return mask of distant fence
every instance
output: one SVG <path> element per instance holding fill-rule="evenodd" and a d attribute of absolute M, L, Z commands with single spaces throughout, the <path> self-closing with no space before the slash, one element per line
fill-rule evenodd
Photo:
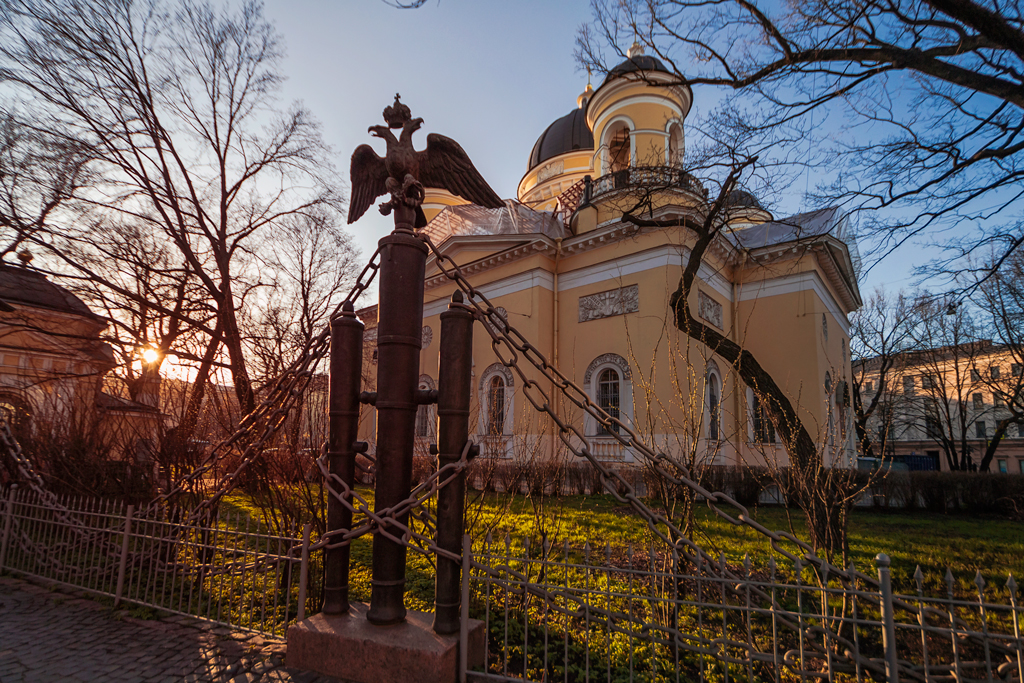
<path fill-rule="evenodd" d="M 964 586 L 950 574 L 930 582 L 918 572 L 916 595 L 892 594 L 888 558 L 880 554 L 877 564 L 878 585 L 843 584 L 834 577 L 816 576 L 807 565 L 752 567 L 749 561 L 728 569 L 738 578 L 724 578 L 725 560 L 694 571 L 673 554 L 650 549 L 528 544 L 507 539 L 487 542 L 473 552 L 468 563 L 472 613 L 487 624 L 487 669 L 466 674 L 470 681 L 719 681 L 1024 681 L 1024 667 L 1021 635 L 1023 614 L 1014 579 L 989 585 L 979 575 L 973 578 L 974 598 L 963 594 Z M 926 595 L 926 588 L 940 585 L 943 595 Z"/>
<path fill-rule="evenodd" d="M 305 560 L 309 541 L 308 526 L 302 537 L 261 534 L 255 521 L 241 515 L 202 520 L 197 524 L 182 524 L 178 520 L 187 517 L 175 508 L 162 507 L 147 515 L 138 514 L 133 507 L 110 501 L 64 498 L 59 508 L 49 504 L 34 492 L 11 491 L 0 511 L 0 568 L 21 575 L 40 578 L 113 598 L 115 602 L 146 606 L 173 613 L 188 615 L 237 628 L 283 637 L 289 622 L 303 616 Z"/>

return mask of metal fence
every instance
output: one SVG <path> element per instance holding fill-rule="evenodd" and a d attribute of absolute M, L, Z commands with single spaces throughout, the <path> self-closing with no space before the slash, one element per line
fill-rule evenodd
<path fill-rule="evenodd" d="M 301 536 L 264 534 L 257 523 L 246 515 L 224 515 L 215 520 L 210 514 L 192 523 L 183 523 L 189 514 L 173 507 L 153 508 L 144 514 L 119 502 L 64 498 L 55 505 L 34 492 L 13 490 L 2 504 L 0 548 L 0 570 L 43 579 L 113 598 L 115 606 L 123 602 L 191 616 L 237 628 L 283 637 L 289 622 L 303 618 L 309 537 L 308 525 Z"/>
<path fill-rule="evenodd" d="M 754 567 L 748 558 L 730 568 L 739 579 L 723 578 L 723 567 L 686 567 L 676 554 L 647 549 L 533 544 L 506 539 L 479 545 L 467 562 L 471 615 L 484 621 L 487 634 L 486 670 L 467 673 L 470 681 L 717 681 L 1014 681 L 1024 683 L 1021 634 L 1023 613 L 1013 578 L 990 585 L 980 575 L 960 582 L 951 575 L 927 578 L 918 569 L 914 595 L 893 594 L 888 557 L 877 557 L 878 585 L 844 584 L 803 564 Z"/>

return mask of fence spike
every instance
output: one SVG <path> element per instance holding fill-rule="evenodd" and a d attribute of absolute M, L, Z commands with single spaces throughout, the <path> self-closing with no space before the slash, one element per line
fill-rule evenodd
<path fill-rule="evenodd" d="M 605 553 L 605 557 L 606 563 L 610 563 L 611 559 L 611 547 L 610 543 L 606 544 Z"/>
<path fill-rule="evenodd" d="M 1016 582 L 1011 572 L 1008 576 L 1008 580 L 1005 584 L 1011 595 L 1011 596 L 1015 596 L 1018 587 Z"/>
<path fill-rule="evenodd" d="M 919 592 L 923 590 L 923 580 L 924 576 L 919 564 L 917 566 L 914 575 L 913 575 L 917 585 L 917 588 Z"/>
<path fill-rule="evenodd" d="M 584 554 L 587 561 L 589 562 L 590 555 L 591 551 L 591 547 L 589 541 L 589 540 L 585 542 L 584 549 Z"/>
<path fill-rule="evenodd" d="M 720 568 L 723 572 L 727 569 L 726 556 L 723 550 L 720 554 L 719 563 Z"/>
<path fill-rule="evenodd" d="M 530 543 L 530 539 L 527 535 L 523 539 L 523 550 L 525 555 L 529 555 Z"/>
<path fill-rule="evenodd" d="M 506 532 L 504 536 L 504 542 L 506 554 L 508 556 L 511 543 L 509 534 Z"/>
<path fill-rule="evenodd" d="M 947 585 L 947 590 L 949 595 L 952 596 L 953 593 L 954 577 L 950 567 L 947 567 L 947 571 L 944 577 Z"/>
<path fill-rule="evenodd" d="M 486 535 L 485 540 L 485 546 L 489 546 L 488 547 L 492 544 L 493 540 L 493 536 L 492 531 L 489 530 Z"/>
<path fill-rule="evenodd" d="M 976 576 L 974 582 L 978 587 L 979 593 L 983 592 L 984 587 L 986 583 L 982 575 L 981 576 L 980 569 L 976 571 Z"/>
<path fill-rule="evenodd" d="M 769 565 L 770 575 L 773 583 L 776 575 L 777 568 L 777 564 L 773 555 L 769 559 Z"/>
<path fill-rule="evenodd" d="M 752 563 L 748 552 L 744 552 L 743 564 L 745 571 L 746 577 L 749 578 L 751 574 Z"/>

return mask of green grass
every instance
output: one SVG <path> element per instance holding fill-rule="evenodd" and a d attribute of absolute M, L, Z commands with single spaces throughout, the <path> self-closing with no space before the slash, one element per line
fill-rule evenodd
<path fill-rule="evenodd" d="M 974 576 L 979 570 L 989 584 L 1002 588 L 1009 573 L 1024 577 L 1024 523 L 993 516 L 946 515 L 930 513 L 854 509 L 849 530 L 849 557 L 859 569 L 873 575 L 876 555 L 883 552 L 891 558 L 894 589 L 909 593 L 917 589 L 912 577 L 919 564 L 926 577 L 926 586 L 933 592 L 946 588 L 943 578 L 947 568 L 951 569 L 962 591 L 975 591 Z M 495 542 L 507 534 L 539 540 L 542 536 L 560 545 L 568 538 L 570 545 L 579 549 L 587 542 L 602 553 L 606 543 L 618 549 L 632 543 L 635 547 L 662 546 L 640 516 L 610 495 L 529 498 L 488 493 L 466 513 L 472 536 L 479 541 L 490 531 Z M 767 538 L 747 526 L 733 526 L 703 505 L 697 505 L 694 541 L 715 558 L 724 553 L 729 563 L 738 566 L 748 554 L 755 567 L 765 568 L 773 554 L 783 572 L 791 565 L 783 556 L 772 551 Z M 751 509 L 752 517 L 769 529 L 789 531 L 791 525 L 798 538 L 808 538 L 801 510 L 768 506 Z M 429 608 L 433 590 L 433 568 L 425 558 L 410 550 L 409 579 L 412 599 Z M 371 540 L 365 537 L 352 544 L 353 588 L 369 580 Z M 266 533 L 259 510 L 247 496 L 236 494 L 225 499 L 221 512 L 248 513 L 255 523 L 251 530 Z M 372 504 L 374 491 L 362 488 L 359 492 Z M 791 543 L 785 549 L 797 550 Z"/>

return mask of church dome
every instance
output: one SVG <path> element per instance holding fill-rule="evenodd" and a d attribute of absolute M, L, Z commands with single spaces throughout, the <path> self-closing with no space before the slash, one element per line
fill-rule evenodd
<path fill-rule="evenodd" d="M 561 154 L 577 150 L 594 150 L 594 140 L 593 135 L 587 124 L 584 108 L 578 108 L 553 122 L 541 135 L 537 140 L 530 154 L 528 170 L 533 169 L 545 161 Z"/>
<path fill-rule="evenodd" d="M 634 72 L 658 72 L 669 73 L 669 71 L 662 61 L 654 57 L 643 54 L 638 49 L 635 53 L 631 50 L 631 56 L 610 70 L 603 83 L 606 84 L 611 80 L 617 77 Z"/>

